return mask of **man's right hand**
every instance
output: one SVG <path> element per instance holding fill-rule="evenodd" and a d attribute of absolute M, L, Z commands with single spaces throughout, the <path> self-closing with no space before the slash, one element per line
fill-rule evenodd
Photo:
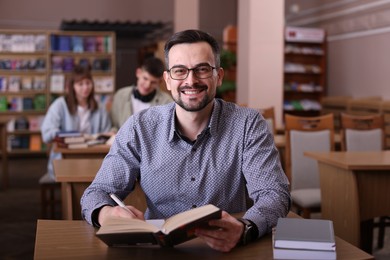
<path fill-rule="evenodd" d="M 107 205 L 102 208 L 101 209 L 99 213 L 98 220 L 101 226 L 103 226 L 106 219 L 111 216 L 127 218 L 132 219 L 137 219 L 144 220 L 144 213 L 132 206 L 126 206 L 126 209 L 119 206 L 111 206 Z"/>

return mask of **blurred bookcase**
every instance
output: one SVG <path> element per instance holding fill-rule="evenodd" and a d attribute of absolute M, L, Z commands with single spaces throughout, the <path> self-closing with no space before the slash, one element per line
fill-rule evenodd
<path fill-rule="evenodd" d="M 46 154 L 46 146 L 41 139 L 40 127 L 45 114 L 52 101 L 59 96 L 66 93 L 66 81 L 72 70 L 76 64 L 89 65 L 94 79 L 96 100 L 109 110 L 111 106 L 112 96 L 115 90 L 115 59 L 116 37 L 114 32 L 102 31 L 57 31 L 35 30 L 0 30 L 0 116 L 8 120 L 7 131 L 7 146 L 9 154 Z"/>

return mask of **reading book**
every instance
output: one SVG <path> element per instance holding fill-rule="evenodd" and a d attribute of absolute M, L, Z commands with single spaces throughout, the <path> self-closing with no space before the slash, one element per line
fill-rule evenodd
<path fill-rule="evenodd" d="M 109 246 L 120 246 L 141 245 L 150 244 L 159 245 L 163 247 L 171 247 L 189 240 L 195 238 L 194 231 L 198 228 L 207 228 L 209 220 L 222 218 L 221 217 L 222 210 L 213 205 L 210 204 L 192 209 L 175 215 L 165 220 L 156 220 L 144 221 L 136 219 L 129 219 L 114 217 L 106 220 L 105 224 L 97 231 L 96 236 Z M 158 225 L 159 221 L 163 225 Z"/>

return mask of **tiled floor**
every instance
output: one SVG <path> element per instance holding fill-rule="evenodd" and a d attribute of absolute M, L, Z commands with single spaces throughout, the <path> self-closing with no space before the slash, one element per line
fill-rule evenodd
<path fill-rule="evenodd" d="M 46 166 L 46 159 L 42 158 L 35 158 L 31 159 L 12 159 L 10 163 L 10 187 L 6 190 L 0 190 L 0 259 L 33 259 L 36 227 L 36 221 L 40 216 L 40 197 L 38 181 L 41 175 L 45 172 Z M 375 258 L 379 260 L 390 259 L 390 228 L 388 227 L 386 231 L 386 236 L 385 247 L 380 250 L 376 250 L 374 253 Z"/>

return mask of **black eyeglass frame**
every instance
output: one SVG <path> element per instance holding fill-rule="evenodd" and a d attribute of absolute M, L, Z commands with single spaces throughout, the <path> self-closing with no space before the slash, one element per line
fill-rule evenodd
<path fill-rule="evenodd" d="M 175 66 L 167 70 L 166 70 L 169 74 L 170 77 L 174 80 L 183 80 L 187 79 L 188 76 L 191 70 L 192 71 L 194 72 L 194 76 L 199 79 L 206 79 L 212 77 L 212 71 L 217 69 L 217 67 L 212 66 L 208 64 L 202 64 L 204 65 L 199 65 L 195 67 L 191 68 L 183 67 L 185 66 Z M 187 70 L 187 74 L 186 75 L 184 78 L 178 78 L 172 77 L 171 70 L 177 68 L 185 69 Z M 197 69 L 200 67 L 207 67 L 211 68 L 211 73 L 209 76 L 205 77 L 199 77 L 196 72 L 196 68 Z"/>

